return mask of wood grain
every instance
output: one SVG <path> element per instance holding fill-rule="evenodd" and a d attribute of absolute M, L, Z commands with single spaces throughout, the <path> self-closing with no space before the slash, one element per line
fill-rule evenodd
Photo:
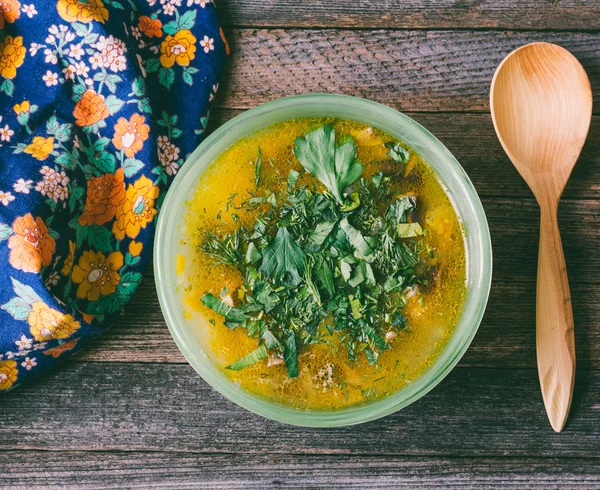
<path fill-rule="evenodd" d="M 238 407 L 215 392 L 187 365 L 172 365 L 125 363 L 70 363 L 34 382 L 0 398 L 0 438 L 3 450 L 82 450 L 173 451 L 203 453 L 259 454 L 428 455 L 464 457 L 475 456 L 499 457 L 507 456 L 600 458 L 600 371 L 579 372 L 570 420 L 564 433 L 559 438 L 549 427 L 543 407 L 536 371 L 512 369 L 456 369 L 435 389 L 416 403 L 384 419 L 361 425 L 335 429 L 311 429 L 288 426 L 267 420 Z"/>
<path fill-rule="evenodd" d="M 422 124 L 447 146 L 465 169 L 481 197 L 533 197 L 531 192 L 504 152 L 495 134 L 490 114 L 452 113 L 421 113 L 407 112 L 406 114 Z M 586 144 L 563 195 L 567 199 L 600 199 L 600 117 L 594 117 Z M 210 128 L 215 128 L 244 111 L 218 107 L 211 113 Z"/>
<path fill-rule="evenodd" d="M 505 0 L 501 2 L 494 0 L 465 1 L 427 0 L 360 0 L 352 2 L 341 0 L 312 0 L 308 3 L 295 0 L 216 0 L 223 23 L 228 26 L 326 27 L 379 28 L 402 29 L 447 28 L 544 29 L 570 29 L 591 30 L 600 28 L 600 5 L 594 0 L 564 0 L 560 1 L 538 0 Z"/>
<path fill-rule="evenodd" d="M 433 112 L 438 111 L 485 111 L 489 110 L 488 95 L 493 72 L 503 58 L 516 47 L 534 41 L 550 41 L 566 47 L 580 60 L 590 76 L 595 95 L 596 108 L 600 97 L 600 33 L 560 33 L 444 31 L 406 31 L 299 30 L 235 29 L 227 33 L 234 53 L 225 71 L 221 94 L 221 106 L 228 108 L 247 108 L 281 97 L 312 92 L 332 92 L 365 97 L 405 111 Z"/>
<path fill-rule="evenodd" d="M 46 488 L 50 485 L 62 488 L 86 489 L 161 488 L 194 489 L 203 488 L 252 489 L 277 488 L 306 488 L 309 481 L 311 488 L 343 489 L 352 488 L 413 488 L 446 490 L 450 487 L 471 490 L 483 488 L 507 489 L 587 489 L 600 486 L 600 467 L 595 459 L 477 458 L 443 458 L 388 456 L 381 457 L 336 455 L 204 454 L 157 452 L 141 452 L 11 451 L 0 453 L 0 489 L 12 490 Z M 37 462 L 34 467 L 28 465 L 33 459 Z"/>

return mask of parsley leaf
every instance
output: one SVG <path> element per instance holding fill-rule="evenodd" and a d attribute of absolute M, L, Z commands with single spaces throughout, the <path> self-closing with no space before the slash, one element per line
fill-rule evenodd
<path fill-rule="evenodd" d="M 401 163 L 407 163 L 410 157 L 409 151 L 404 148 L 398 143 L 390 141 L 385 143 L 384 145 L 388 150 L 388 156 L 395 161 Z"/>
<path fill-rule="evenodd" d="M 237 371 L 249 366 L 267 357 L 268 353 L 266 346 L 262 345 L 237 361 L 228 366 L 225 367 L 225 369 L 233 370 Z"/>
<path fill-rule="evenodd" d="M 210 293 L 207 293 L 202 296 L 201 300 L 203 304 L 217 313 L 225 317 L 225 325 L 231 329 L 235 328 L 251 317 L 241 310 L 228 305 Z"/>
<path fill-rule="evenodd" d="M 288 375 L 291 378 L 297 377 L 299 373 L 298 367 L 298 363 L 296 345 L 296 336 L 294 332 L 290 331 L 285 340 L 284 349 L 284 359 Z"/>
<path fill-rule="evenodd" d="M 354 254 L 357 258 L 365 260 L 368 262 L 372 262 L 375 258 L 374 252 L 369 243 L 361 233 L 349 223 L 347 218 L 340 221 L 340 226 L 346 235 L 350 243 L 354 249 Z"/>
<path fill-rule="evenodd" d="M 343 189 L 356 181 L 362 174 L 364 167 L 356 160 L 356 145 L 352 139 L 345 139 L 344 143 L 338 146 L 335 141 L 335 131 L 330 123 L 309 133 L 304 137 L 297 138 L 295 142 L 294 154 L 303 166 L 307 170 L 323 183 L 329 190 L 340 204 L 344 204 Z"/>
<path fill-rule="evenodd" d="M 275 237 L 263 251 L 263 258 L 259 271 L 265 275 L 274 278 L 276 282 L 284 284 L 299 285 L 305 268 L 305 255 L 292 236 L 286 227 L 280 227 Z"/>

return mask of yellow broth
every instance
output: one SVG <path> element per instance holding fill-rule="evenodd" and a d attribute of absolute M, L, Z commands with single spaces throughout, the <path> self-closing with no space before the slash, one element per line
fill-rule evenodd
<path fill-rule="evenodd" d="M 181 242 L 186 252 L 176 258 L 176 270 L 180 280 L 178 287 L 185 306 L 184 315 L 193 326 L 207 355 L 231 379 L 249 391 L 284 404 L 307 409 L 330 409 L 343 407 L 393 393 L 423 374 L 443 350 L 459 319 L 466 295 L 466 262 L 462 226 L 448 196 L 431 168 L 413 151 L 407 164 L 390 163 L 384 143 L 395 139 L 362 123 L 347 120 L 309 118 L 288 121 L 271 126 L 239 141 L 222 153 L 199 179 L 195 193 L 186 203 Z M 263 158 L 261 179 L 265 187 L 285 186 L 288 173 L 293 168 L 301 174 L 300 183 L 318 183 L 316 179 L 305 171 L 292 153 L 294 139 L 327 122 L 333 123 L 337 135 L 352 134 L 358 146 L 358 157 L 365 165 L 364 178 L 383 170 L 404 172 L 406 176 L 396 188 L 398 194 L 417 194 L 419 221 L 426 232 L 423 242 L 439 251 L 439 257 L 435 258 L 439 271 L 437 280 L 410 298 L 404 313 L 408 319 L 409 331 L 400 333 L 391 342 L 392 348 L 382 352 L 377 365 L 369 366 L 364 354 L 359 354 L 357 363 L 349 363 L 346 349 L 334 340 L 332 345 L 314 344 L 301 348 L 298 359 L 299 377 L 289 378 L 284 364 L 269 365 L 267 358 L 239 371 L 225 370 L 227 366 L 256 348 L 259 341 L 249 337 L 243 328 L 229 329 L 223 323 L 223 317 L 203 305 L 199 299 L 207 292 L 217 295 L 226 286 L 235 302 L 237 288 L 244 282 L 236 267 L 215 264 L 214 260 L 199 249 L 205 235 L 209 231 L 220 235 L 231 232 L 241 225 L 253 225 L 254 214 L 237 211 L 241 219 L 236 224 L 231 215 L 233 209 L 226 210 L 226 204 L 232 194 L 237 194 L 233 204 L 238 205 L 250 197 L 249 191 L 254 190 L 254 161 L 260 146 Z"/>

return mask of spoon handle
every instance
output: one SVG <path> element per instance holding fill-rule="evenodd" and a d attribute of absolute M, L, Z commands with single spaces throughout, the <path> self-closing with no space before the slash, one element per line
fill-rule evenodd
<path fill-rule="evenodd" d="M 567 420 L 572 398 L 575 375 L 575 357 L 574 326 L 569 285 L 558 223 L 557 205 L 549 208 L 542 207 L 540 222 L 540 241 L 538 263 L 537 292 L 537 316 L 536 327 L 537 349 L 537 361 L 540 383 L 546 411 L 553 429 L 557 432 L 561 432 Z"/>

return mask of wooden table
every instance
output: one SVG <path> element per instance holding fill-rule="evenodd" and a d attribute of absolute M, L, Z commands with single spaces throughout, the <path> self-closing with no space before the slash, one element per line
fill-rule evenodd
<path fill-rule="evenodd" d="M 361 426 L 327 430 L 315 430 L 285 426 L 248 413 L 223 398 L 202 381 L 180 355 L 167 330 L 158 306 L 151 270 L 120 325 L 97 340 L 93 346 L 44 378 L 0 399 L 0 484 L 6 488 L 68 485 L 79 488 L 171 486 L 175 488 L 335 487 L 518 488 L 600 488 L 600 117 L 594 117 L 588 142 L 559 208 L 575 312 L 578 373 L 571 415 L 563 434 L 554 434 L 547 421 L 538 384 L 535 360 L 535 287 L 539 208 L 496 140 L 488 110 L 488 91 L 494 69 L 508 52 L 529 41 L 552 41 L 567 47 L 581 60 L 593 83 L 596 114 L 600 95 L 600 2 L 596 0 L 311 0 L 221 0 L 219 7 L 234 53 L 226 72 L 212 123 L 216 125 L 257 104 L 284 96 L 309 92 L 336 92 L 366 97 L 402 110 L 437 134 L 462 163 L 480 194 L 489 220 L 494 248 L 494 280 L 486 316 L 472 345 L 458 366 L 433 392 L 401 412 Z"/>

